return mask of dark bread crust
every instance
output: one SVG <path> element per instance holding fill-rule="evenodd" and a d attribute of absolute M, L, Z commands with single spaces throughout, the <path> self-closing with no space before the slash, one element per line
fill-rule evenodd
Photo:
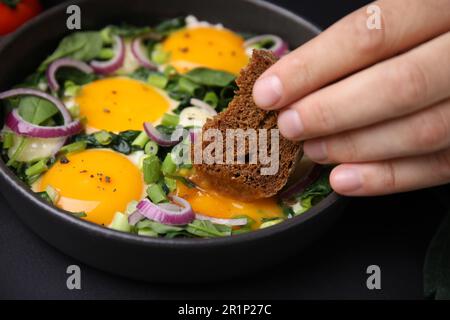
<path fill-rule="evenodd" d="M 290 141 L 280 135 L 279 144 L 279 169 L 277 175 L 260 175 L 260 169 L 269 166 L 259 163 L 255 164 L 214 164 L 210 165 L 204 164 L 195 165 L 196 173 L 200 179 L 207 179 L 209 185 L 221 192 L 245 200 L 252 200 L 260 198 L 266 198 L 276 195 L 285 185 L 302 150 L 302 143 Z M 265 111 L 257 107 L 253 99 L 252 93 L 254 84 L 261 74 L 277 61 L 276 57 L 269 51 L 261 50 L 254 50 L 252 58 L 246 68 L 242 70 L 236 81 L 239 89 L 227 109 L 205 123 L 203 132 L 210 128 L 219 129 L 225 138 L 226 129 L 277 129 L 277 123 L 278 111 Z M 271 144 L 269 140 L 267 148 L 270 155 Z M 203 141 L 203 149 L 211 142 Z"/>

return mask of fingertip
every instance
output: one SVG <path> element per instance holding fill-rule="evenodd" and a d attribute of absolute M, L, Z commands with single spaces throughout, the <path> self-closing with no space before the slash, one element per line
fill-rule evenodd
<path fill-rule="evenodd" d="M 290 140 L 298 141 L 303 133 L 304 127 L 301 119 L 297 111 L 293 109 L 287 109 L 280 112 L 278 116 L 278 127 L 282 136 Z"/>
<path fill-rule="evenodd" d="M 253 98 L 257 106 L 263 109 L 270 110 L 277 109 L 276 104 L 281 100 L 283 93 L 283 86 L 281 81 L 278 76 L 273 74 L 271 75 L 264 75 L 257 80 L 253 88 Z"/>
<path fill-rule="evenodd" d="M 356 166 L 343 164 L 338 166 L 333 169 L 330 175 L 330 184 L 334 191 L 342 195 L 354 196 L 355 195 L 361 195 L 363 192 L 363 182 L 362 175 L 360 171 Z"/>

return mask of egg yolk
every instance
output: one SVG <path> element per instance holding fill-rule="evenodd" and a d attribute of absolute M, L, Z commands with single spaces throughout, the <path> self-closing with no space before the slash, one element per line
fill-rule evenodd
<path fill-rule="evenodd" d="M 248 63 L 248 57 L 243 46 L 244 42 L 243 38 L 236 34 L 226 29 L 207 27 L 199 27 L 195 28 L 182 29 L 171 34 L 163 43 L 163 50 L 170 53 L 169 63 L 179 72 L 183 73 L 198 67 L 205 67 L 218 70 L 227 71 L 234 74 L 238 74 L 243 67 Z"/>
<path fill-rule="evenodd" d="M 80 94 L 75 98 L 76 103 L 80 108 L 80 116 L 87 118 L 87 127 L 115 132 L 130 130 L 142 130 L 143 122 L 154 122 L 160 119 L 165 112 L 167 112 L 170 106 L 168 98 L 164 97 L 161 93 L 151 86 L 139 81 L 123 77 L 116 77 L 95 81 L 82 87 Z"/>
<path fill-rule="evenodd" d="M 207 186 L 204 181 L 198 181 L 194 178 L 192 179 L 199 186 L 195 188 L 190 188 L 181 182 L 177 182 L 176 195 L 185 199 L 189 202 L 195 212 L 201 214 L 212 217 L 226 219 L 232 219 L 241 216 L 247 216 L 256 222 L 251 226 L 255 229 L 259 228 L 262 218 L 280 218 L 284 217 L 284 213 L 274 198 L 261 199 L 254 201 L 246 202 L 225 196 Z"/>
<path fill-rule="evenodd" d="M 38 185 L 38 191 L 43 191 L 50 185 L 59 192 L 59 199 L 56 204 L 60 208 L 72 212 L 86 212 L 86 220 L 99 224 L 108 225 L 117 211 L 124 212 L 128 203 L 133 200 L 140 200 L 143 194 L 144 186 L 142 175 L 138 168 L 126 157 L 118 153 L 108 150 L 91 149 L 77 153 L 69 154 L 66 161 L 57 161 L 44 175 Z"/>

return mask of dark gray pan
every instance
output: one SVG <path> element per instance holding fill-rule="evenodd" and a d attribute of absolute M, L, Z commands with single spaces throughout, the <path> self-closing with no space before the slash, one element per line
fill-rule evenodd
<path fill-rule="evenodd" d="M 27 226 L 50 244 L 65 253 L 85 263 L 106 271 L 137 279 L 161 282 L 181 282 L 214 281 L 244 275 L 249 272 L 269 267 L 297 252 L 325 232 L 336 218 L 345 200 L 334 193 L 305 214 L 273 227 L 242 235 L 217 239 L 163 239 L 137 236 L 114 231 L 78 219 L 41 201 L 0 161 L 0 181 L 1 191 L 18 216 Z M 87 0 L 75 2 L 82 8 L 82 29 L 97 29 L 111 23 L 127 22 L 131 24 L 151 25 L 168 18 L 189 14 L 214 23 L 222 23 L 231 29 L 246 32 L 277 34 L 288 40 L 291 46 L 295 47 L 314 37 L 320 31 L 315 26 L 298 16 L 279 7 L 261 1 L 215 0 L 152 0 Z M 40 62 L 53 50 L 60 39 L 69 32 L 66 28 L 66 5 L 62 4 L 46 12 L 7 39 L 0 49 L 1 72 L 0 91 L 8 89 L 36 69 Z"/>

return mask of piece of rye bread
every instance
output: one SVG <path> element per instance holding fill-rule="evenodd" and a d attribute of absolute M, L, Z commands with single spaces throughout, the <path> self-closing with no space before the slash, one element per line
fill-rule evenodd
<path fill-rule="evenodd" d="M 249 164 L 247 160 L 245 164 L 194 164 L 196 174 L 198 179 L 206 180 L 207 184 L 219 192 L 247 201 L 271 197 L 277 194 L 285 185 L 297 161 L 302 155 L 302 143 L 290 141 L 280 135 L 279 144 L 279 171 L 274 175 L 264 175 L 260 173 L 261 168 L 270 166 L 261 164 L 259 160 L 257 164 Z M 262 50 L 254 50 L 250 62 L 241 72 L 236 81 L 239 88 L 227 109 L 205 123 L 203 127 L 203 132 L 211 128 L 218 129 L 222 132 L 224 145 L 223 152 L 225 158 L 225 137 L 226 129 L 257 129 L 269 129 L 268 136 L 267 150 L 270 154 L 271 145 L 270 140 L 270 129 L 277 129 L 278 111 L 266 111 L 257 107 L 253 99 L 252 93 L 254 84 L 261 74 L 277 61 L 276 57 L 270 51 Z M 203 140 L 202 145 L 203 150 L 212 142 Z M 248 155 L 248 139 L 245 151 Z"/>

